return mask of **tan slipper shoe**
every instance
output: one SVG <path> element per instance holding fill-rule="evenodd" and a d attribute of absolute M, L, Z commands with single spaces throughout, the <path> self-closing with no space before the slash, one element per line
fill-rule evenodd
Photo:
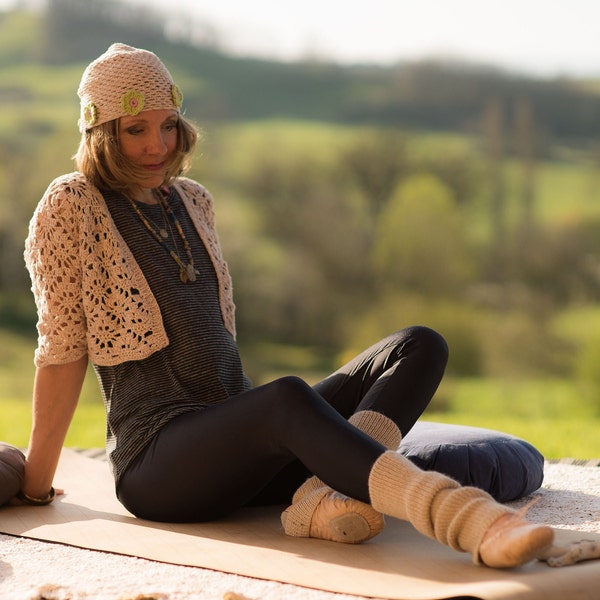
<path fill-rule="evenodd" d="M 523 565 L 545 554 L 552 545 L 554 540 L 554 532 L 549 526 L 530 523 L 521 519 L 520 513 L 506 515 L 494 522 L 485 535 L 479 549 L 479 555 L 482 563 L 489 567 L 496 568 L 511 568 Z"/>
<path fill-rule="evenodd" d="M 298 537 L 309 537 L 342 543 L 353 544 L 358 544 L 374 537 L 384 529 L 385 523 L 383 515 L 369 505 L 336 492 L 326 485 L 304 496 L 301 501 L 293 504 L 280 516 L 286 534 Z"/>

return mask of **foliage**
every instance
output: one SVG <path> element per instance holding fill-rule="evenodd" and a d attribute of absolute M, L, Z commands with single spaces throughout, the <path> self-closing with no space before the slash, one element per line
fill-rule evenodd
<path fill-rule="evenodd" d="M 503 100 L 507 122 L 515 119 L 516 106 L 524 98 L 531 99 L 542 136 L 538 139 L 541 149 L 554 138 L 571 141 L 597 137 L 600 125 L 596 117 L 600 99 L 590 82 L 534 79 L 472 64 L 430 61 L 398 64 L 388 67 L 357 65 L 344 67 L 326 62 L 307 61 L 296 63 L 283 63 L 224 55 L 218 51 L 218 40 L 208 32 L 199 38 L 200 26 L 190 17 L 165 16 L 145 6 L 143 10 L 116 0 L 49 0 L 45 12 L 37 16 L 15 11 L 0 16 L 0 39 L 5 40 L 0 46 L 9 50 L 0 62 L 22 63 L 33 59 L 49 64 L 85 63 L 97 56 L 115 40 L 155 50 L 186 84 L 186 105 L 192 114 L 204 122 L 274 118 L 287 118 L 351 124 L 375 124 L 417 130 L 427 129 L 471 131 L 479 128 L 479 117 L 491 97 Z M 178 30 L 176 41 L 169 41 L 166 34 Z M 15 30 L 27 33 L 23 39 L 15 39 Z"/>
<path fill-rule="evenodd" d="M 579 306 L 568 309 L 555 316 L 551 324 L 552 328 L 565 342 L 568 346 L 571 371 L 574 380 L 578 382 L 581 390 L 581 397 L 600 412 L 600 370 L 598 366 L 600 362 L 600 305 Z"/>
<path fill-rule="evenodd" d="M 477 376 L 484 373 L 483 363 L 486 349 L 482 342 L 480 332 L 485 315 L 470 306 L 448 299 L 438 299 L 433 301 L 425 296 L 406 292 L 393 292 L 377 297 L 369 308 L 346 325 L 347 335 L 345 348 L 339 361 L 345 361 L 383 337 L 396 330 L 413 325 L 426 325 L 438 331 L 446 340 L 450 349 L 448 373 L 469 376 Z"/>
<path fill-rule="evenodd" d="M 462 216 L 448 187 L 433 175 L 419 174 L 406 178 L 391 196 L 378 217 L 372 254 L 374 267 L 383 289 L 394 288 L 421 293 L 433 298 L 447 294 L 456 295 L 473 275 L 474 270 Z"/>
<path fill-rule="evenodd" d="M 403 132 L 396 129 L 382 130 L 369 129 L 365 131 L 354 143 L 344 150 L 340 158 L 342 173 L 355 183 L 365 198 L 370 210 L 371 215 L 376 218 L 403 176 L 411 172 L 411 160 L 408 155 L 408 142 L 407 137 Z"/>
<path fill-rule="evenodd" d="M 52 0 L 49 11 L 38 15 L 17 11 L 0 15 L 0 325 L 5 341 L 18 355 L 0 354 L 2 395 L 7 404 L 29 396 L 35 315 L 21 253 L 29 219 L 45 187 L 55 177 L 72 169 L 71 158 L 78 144 L 76 88 L 83 66 L 116 39 L 155 50 L 166 62 L 185 91 L 186 113 L 202 123 L 204 137 L 191 175 L 206 184 L 216 197 L 219 234 L 234 278 L 240 344 L 255 382 L 288 370 L 313 379 L 342 358 L 402 326 L 420 323 L 438 329 L 450 343 L 450 376 L 496 379 L 473 386 L 485 406 L 507 390 L 505 382 L 520 378 L 519 396 L 524 404 L 543 389 L 553 398 L 550 383 L 528 388 L 525 379 L 550 377 L 576 407 L 585 402 L 589 414 L 560 403 L 562 413 L 582 420 L 600 409 L 600 330 L 596 313 L 600 304 L 600 160 L 596 142 L 600 95 L 590 82 L 532 80 L 475 66 L 420 63 L 381 68 L 308 62 L 287 64 L 222 55 L 213 42 L 168 41 L 157 16 L 147 11 L 142 21 L 117 2 Z M 516 427 L 557 426 L 558 414 L 525 415 L 508 407 L 503 415 L 488 412 L 475 417 Z M 468 384 L 438 394 L 436 417 L 468 420 L 473 405 L 455 406 Z M 92 378 L 82 402 L 98 405 L 98 389 Z M 534 117 L 525 125 L 516 117 L 526 98 Z M 19 370 L 27 384 L 13 376 Z"/>

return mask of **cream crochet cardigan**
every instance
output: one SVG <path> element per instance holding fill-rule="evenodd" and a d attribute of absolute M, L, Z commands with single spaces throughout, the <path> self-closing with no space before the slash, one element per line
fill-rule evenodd
<path fill-rule="evenodd" d="M 32 288 L 38 311 L 38 346 L 35 353 L 35 364 L 39 366 L 68 363 L 87 355 L 94 364 L 109 366 L 131 360 L 140 360 L 167 346 L 169 342 L 163 324 L 159 307 L 139 266 L 114 224 L 101 192 L 79 173 L 71 173 L 58 178 L 51 183 L 37 207 L 31 221 L 25 247 L 25 261 L 32 280 Z M 185 205 L 214 265 L 219 284 L 221 311 L 225 326 L 235 338 L 234 308 L 230 275 L 222 255 L 215 227 L 213 199 L 203 186 L 188 178 L 179 178 L 174 185 Z"/>

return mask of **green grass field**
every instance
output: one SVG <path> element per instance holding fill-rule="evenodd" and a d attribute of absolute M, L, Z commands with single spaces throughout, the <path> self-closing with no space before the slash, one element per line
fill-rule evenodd
<path fill-rule="evenodd" d="M 26 446 L 31 422 L 31 394 L 35 369 L 33 364 L 34 340 L 9 332 L 0 330 L 0 406 L 2 417 L 0 421 L 0 440 L 21 447 Z M 79 447 L 96 447 L 104 445 L 104 409 L 94 372 L 90 369 L 87 374 L 78 409 L 66 441 L 66 446 Z"/>
<path fill-rule="evenodd" d="M 530 380 L 478 379 L 462 379 L 443 383 L 439 392 L 444 400 L 444 411 L 437 410 L 435 398 L 423 418 L 428 420 L 477 426 L 503 431 L 520 437 L 532 443 L 549 459 L 566 458 L 591 459 L 600 457 L 600 418 L 596 407 L 581 390 L 579 385 L 569 380 L 547 378 Z"/>
<path fill-rule="evenodd" d="M 581 390 L 578 382 L 565 379 L 512 379 L 508 377 L 504 379 L 461 379 L 445 382 L 425 417 L 430 420 L 479 426 L 505 431 L 529 440 L 548 457 L 600 458 L 600 400 L 594 404 Z M 255 164 L 252 160 L 261 144 L 277 148 L 280 155 L 302 150 L 326 165 L 334 160 L 340 145 L 360 134 L 360 129 L 273 120 L 227 126 L 216 132 L 209 131 L 200 151 L 209 158 L 217 148 L 228 157 L 227 168 L 235 175 L 242 177 L 253 170 Z M 600 204 L 597 199 L 600 182 L 595 169 L 582 161 L 539 163 L 536 175 L 538 202 L 535 209 L 543 223 L 563 223 L 585 218 L 596 218 L 600 213 Z M 27 444 L 30 421 L 30 400 L 33 375 L 33 340 L 0 329 L 0 440 L 22 446 Z M 66 442 L 68 446 L 89 447 L 103 446 L 104 439 L 104 411 L 95 379 L 90 370 L 75 418 Z M 593 345 L 600 339 L 600 307 L 578 307 L 558 318 L 555 325 L 566 339 L 584 340 L 594 334 Z M 312 378 L 310 360 L 293 349 L 287 349 L 284 364 L 267 363 L 263 370 L 274 375 L 289 372 Z M 427 153 L 440 146 L 462 149 L 470 142 L 464 137 L 422 134 L 418 150 Z M 252 212 L 243 199 L 219 206 L 220 224 L 235 218 L 236 227 L 241 221 L 252 223 Z M 515 212 L 515 200 L 519 179 L 517 166 L 509 163 L 507 169 L 510 213 Z M 470 227 L 486 229 L 485 218 L 475 211 Z M 60 86 L 45 83 L 44 95 L 53 101 Z M 33 81 L 39 79 L 35 70 L 21 72 L 20 77 Z M 202 162 L 196 175 L 201 181 L 206 168 Z M 594 367 L 600 354 L 590 354 L 589 362 Z M 248 208 L 243 220 L 239 217 L 240 207 Z"/>
<path fill-rule="evenodd" d="M 524 438 L 533 444 L 548 458 L 560 458 L 567 457 L 583 459 L 600 458 L 600 419 L 597 408 L 587 400 L 575 382 L 558 379 L 528 380 L 479 379 L 446 380 L 423 417 L 428 420 L 484 427 L 499 430 Z M 30 399 L 34 368 L 32 363 L 33 341 L 14 334 L 0 331 L 0 404 L 2 411 L 0 422 L 0 440 L 22 447 L 27 445 L 30 423 Z M 104 411 L 94 373 L 89 370 L 80 403 L 66 441 L 68 447 L 101 447 L 104 443 Z M 297 356 L 298 352 L 294 351 L 290 356 Z"/>
<path fill-rule="evenodd" d="M 35 202 L 52 177 L 73 168 L 69 156 L 77 149 L 78 135 L 75 123 L 79 111 L 74 91 L 84 65 L 72 65 L 67 68 L 26 64 L 11 65 L 11 58 L 34 46 L 40 29 L 26 14 L 15 14 L 10 27 L 4 27 L 0 42 L 0 79 L 10 82 L 0 115 L 0 130 L 9 152 L 0 168 L 0 181 L 9 181 L 12 171 L 26 166 L 28 177 L 15 179 L 26 200 L 0 207 L 0 217 L 7 219 L 22 211 L 22 238 Z M 260 217 L 252 198 L 247 197 L 247 182 L 262 164 L 315 164 L 325 172 L 333 171 L 337 184 L 340 153 L 368 139 L 372 128 L 272 118 L 242 123 L 208 123 L 191 175 L 206 184 L 216 195 L 218 219 L 225 248 L 240 238 L 252 241 Z M 507 375 L 492 379 L 457 379 L 445 381 L 424 418 L 431 420 L 485 427 L 512 433 L 530 441 L 548 457 L 600 458 L 600 401 L 582 389 L 581 382 L 565 378 L 516 379 Z M 600 216 L 600 180 L 597 155 L 555 147 L 541 157 L 534 170 L 535 214 L 538 224 L 558 226 L 597 220 Z M 0 440 L 25 447 L 29 433 L 34 341 L 0 329 Z M 566 341 L 587 344 L 579 361 L 588 377 L 594 377 L 600 353 L 600 306 L 584 307 L 576 305 L 571 313 L 561 314 L 553 324 Z M 478 164 L 485 157 L 478 136 L 430 131 L 406 132 L 407 149 L 411 159 L 438 155 L 463 157 Z M 95 378 L 90 369 L 66 445 L 81 447 L 96 447 L 104 445 L 104 410 Z M 289 372 L 314 380 L 323 367 L 302 349 L 292 348 L 256 353 L 256 347 L 248 350 L 249 363 L 259 353 L 264 361 L 260 371 L 272 377 Z M 504 166 L 507 221 L 513 225 L 520 216 L 522 165 L 507 156 Z M 475 197 L 468 207 L 469 235 L 482 243 L 489 239 L 491 223 L 485 198 Z M 7 159 L 21 156 L 23 164 Z M 21 260 L 21 241 L 17 249 Z"/>
<path fill-rule="evenodd" d="M 468 380 L 453 382 L 454 394 L 450 400 L 451 408 L 442 412 L 433 408 L 425 412 L 424 419 L 433 421 L 478 426 L 510 433 L 531 442 L 549 459 L 568 457 L 582 459 L 600 458 L 600 419 L 592 414 L 586 415 L 585 406 L 565 407 L 564 412 L 552 406 L 557 398 L 552 396 L 552 390 L 565 400 L 575 394 L 568 382 L 520 382 L 516 384 L 499 381 Z M 78 408 L 66 441 L 66 446 L 83 448 L 104 446 L 104 407 L 98 399 L 96 402 L 82 401 Z M 19 446 L 26 446 L 29 432 L 30 420 L 30 403 L 27 399 L 1 398 L 2 420 L 0 424 L 0 440 Z M 549 396 L 551 404 L 545 406 Z"/>

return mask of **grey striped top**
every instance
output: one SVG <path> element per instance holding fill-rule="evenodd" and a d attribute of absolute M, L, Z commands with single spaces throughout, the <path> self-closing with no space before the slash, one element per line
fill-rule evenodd
<path fill-rule="evenodd" d="M 123 196 L 112 191 L 103 194 L 116 226 L 138 262 L 159 305 L 170 344 L 144 360 L 122 362 L 115 366 L 94 366 L 101 387 L 107 415 L 107 452 L 117 484 L 121 475 L 161 428 L 174 417 L 226 399 L 249 388 L 250 384 L 244 374 L 238 349 L 230 332 L 225 328 L 220 308 L 217 279 L 211 260 L 188 215 L 185 207 L 176 192 L 171 191 L 168 201 L 181 225 L 192 251 L 196 268 L 200 273 L 195 282 L 181 283 L 179 276 L 179 268 L 164 246 L 158 243 Z M 188 261 L 181 240 L 174 226 L 170 225 L 160 206 L 138 203 L 139 208 L 149 222 L 169 232 L 167 243 L 176 244 L 177 252 L 184 263 Z"/>

